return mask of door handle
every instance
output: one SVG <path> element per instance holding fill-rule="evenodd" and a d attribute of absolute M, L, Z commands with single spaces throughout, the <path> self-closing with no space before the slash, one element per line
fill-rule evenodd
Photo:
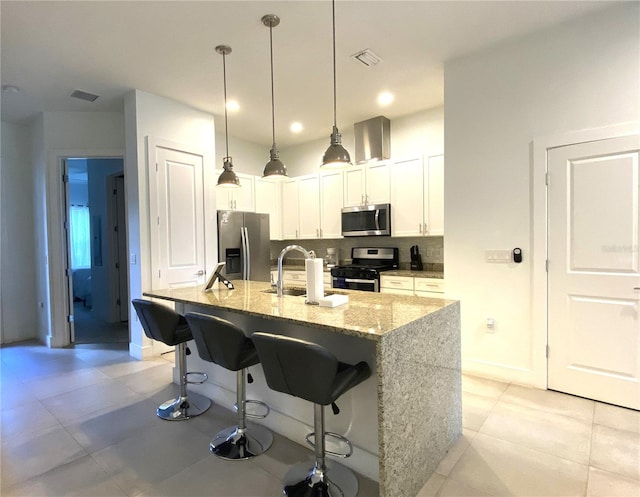
<path fill-rule="evenodd" d="M 201 276 L 205 274 L 204 270 L 199 270 L 196 274 L 197 276 Z"/>

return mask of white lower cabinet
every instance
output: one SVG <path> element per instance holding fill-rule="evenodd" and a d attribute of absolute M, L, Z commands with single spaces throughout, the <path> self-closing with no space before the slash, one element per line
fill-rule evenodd
<path fill-rule="evenodd" d="M 393 276 L 381 275 L 380 289 L 381 293 L 389 293 L 401 295 L 414 295 L 414 278 L 412 277 Z"/>
<path fill-rule="evenodd" d="M 298 287 L 304 287 L 306 284 L 306 272 L 303 270 L 287 270 L 283 272 L 283 280 L 286 287 L 288 285 Z M 331 288 L 331 274 L 328 272 L 324 272 L 323 275 L 324 288 L 326 290 Z M 277 271 L 271 271 L 271 278 L 273 283 L 277 282 Z"/>
<path fill-rule="evenodd" d="M 394 294 L 427 297 L 444 297 L 444 280 L 437 278 L 428 278 L 401 276 L 381 275 L 381 293 L 389 293 Z"/>

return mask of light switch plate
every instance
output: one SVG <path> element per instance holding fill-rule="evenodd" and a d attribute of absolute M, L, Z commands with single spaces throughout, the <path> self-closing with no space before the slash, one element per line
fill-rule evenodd
<path fill-rule="evenodd" d="M 485 250 L 485 261 L 489 263 L 507 263 L 511 262 L 511 250 Z"/>

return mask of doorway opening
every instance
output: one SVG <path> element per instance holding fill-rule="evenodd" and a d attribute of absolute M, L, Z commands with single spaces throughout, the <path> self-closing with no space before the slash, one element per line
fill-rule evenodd
<path fill-rule="evenodd" d="M 124 185 L 124 166 L 122 158 L 69 158 L 64 159 L 65 210 L 66 216 L 65 223 L 67 264 L 66 273 L 68 284 L 68 318 L 71 344 L 112 343 L 129 343 L 128 312 L 128 292 L 126 246 L 126 219 Z"/>

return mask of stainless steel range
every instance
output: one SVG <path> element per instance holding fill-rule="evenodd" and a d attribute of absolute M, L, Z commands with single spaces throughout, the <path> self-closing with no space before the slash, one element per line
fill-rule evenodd
<path fill-rule="evenodd" d="M 358 247 L 351 249 L 352 264 L 348 265 L 337 266 L 331 269 L 332 283 L 332 288 L 336 288 L 380 292 L 380 274 L 381 272 L 398 268 L 399 253 L 398 248 L 368 248 Z"/>

